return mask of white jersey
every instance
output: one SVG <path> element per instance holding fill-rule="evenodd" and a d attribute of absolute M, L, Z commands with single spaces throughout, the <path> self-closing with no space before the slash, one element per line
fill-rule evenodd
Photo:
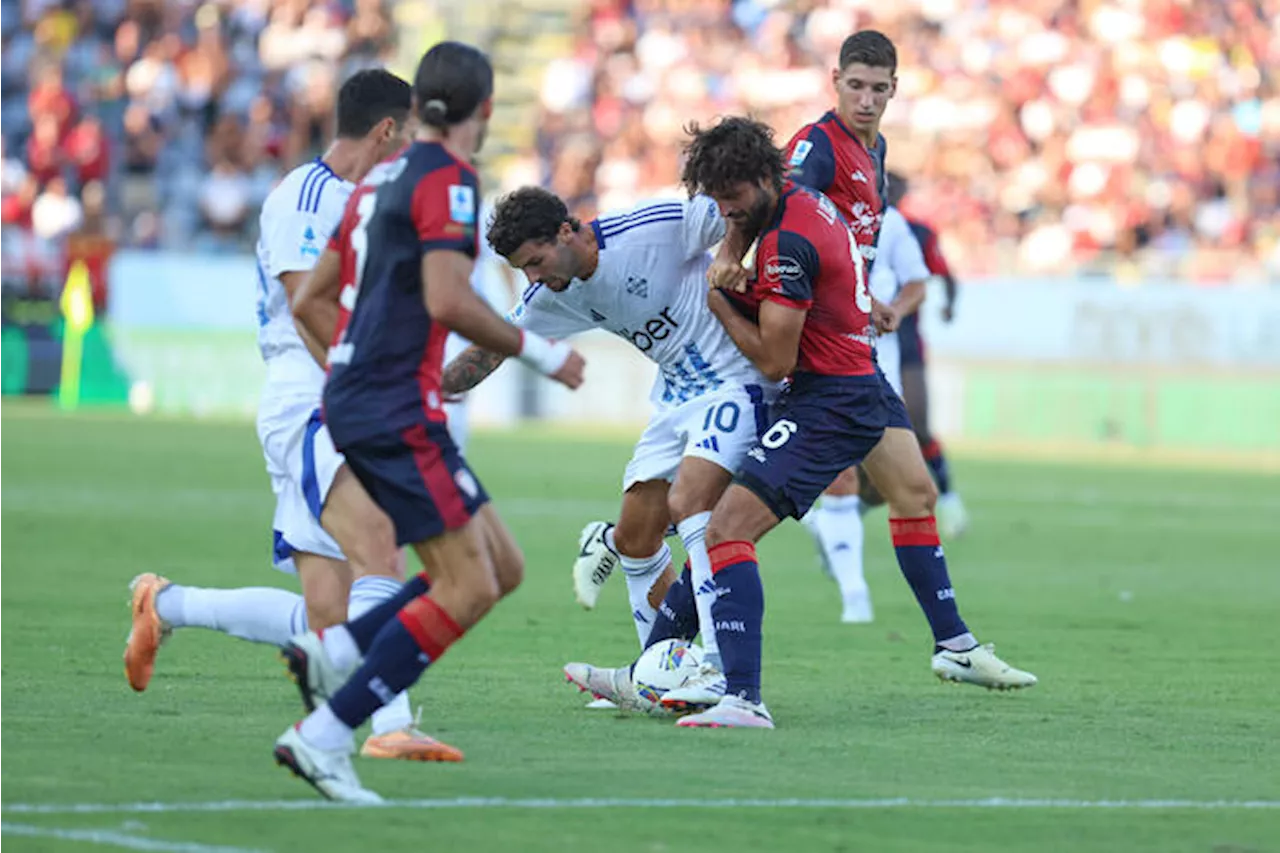
<path fill-rule="evenodd" d="M 712 199 L 700 196 L 688 201 L 648 202 L 624 213 L 603 216 L 589 225 L 600 249 L 597 269 L 588 280 L 573 280 L 565 291 L 557 293 L 540 284 L 530 284 L 508 316 L 512 322 L 539 334 L 558 339 L 599 327 L 624 338 L 660 368 L 650 399 L 660 409 L 672 408 L 727 385 L 772 385 L 737 347 L 706 304 L 706 273 L 711 261 L 708 251 L 724 238 L 725 224 Z"/>
<path fill-rule="evenodd" d="M 927 280 L 930 276 L 920 245 L 905 217 L 893 206 L 885 209 L 877 244 L 876 258 L 870 274 L 869 287 L 871 293 L 878 301 L 887 304 L 893 300 L 902 286 L 910 282 Z M 891 386 L 901 395 L 901 357 L 898 336 L 895 332 L 878 336 L 875 349 L 878 363 Z"/>
<path fill-rule="evenodd" d="M 287 293 L 281 279 L 283 273 L 311 270 L 325 249 L 331 235 L 338 225 L 354 185 L 340 178 L 320 159 L 292 170 L 265 199 L 260 216 L 260 235 L 256 249 L 257 254 L 259 347 L 268 368 L 268 385 L 284 384 L 313 390 L 318 398 L 323 385 L 324 373 L 307 351 L 296 330 Z"/>
<path fill-rule="evenodd" d="M 869 288 L 872 295 L 881 302 L 887 304 L 893 300 L 901 286 L 913 281 L 926 281 L 931 275 L 923 256 L 922 250 L 908 222 L 896 207 L 889 206 L 885 210 L 876 246 L 876 260 L 871 270 Z"/>

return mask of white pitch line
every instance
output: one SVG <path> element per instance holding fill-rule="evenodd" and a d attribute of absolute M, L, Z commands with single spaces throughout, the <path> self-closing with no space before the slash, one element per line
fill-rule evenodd
<path fill-rule="evenodd" d="M 262 853 L 262 851 L 236 847 L 208 845 L 190 842 L 157 840 L 108 830 L 54 828 L 1 822 L 0 830 L 4 835 L 37 838 L 48 838 L 111 846 L 144 851 L 158 851 L 162 853 Z"/>
<path fill-rule="evenodd" d="M 1280 800 L 1192 800 L 1170 799 L 1104 800 L 991 798 L 977 799 L 952 799 L 875 798 L 865 799 L 771 799 L 737 798 L 704 800 L 673 798 L 550 798 L 461 797 L 445 799 L 417 799 L 389 800 L 380 805 L 368 806 L 309 799 L 264 801 L 235 800 L 175 803 L 167 802 L 51 804 L 7 804 L 2 809 L 5 814 L 22 815 L 205 813 L 268 811 L 306 811 L 359 808 L 451 809 L 553 809 L 666 808 L 679 807 L 733 809 L 750 807 L 788 809 L 973 809 L 1129 810 L 1263 810 L 1280 809 Z"/>

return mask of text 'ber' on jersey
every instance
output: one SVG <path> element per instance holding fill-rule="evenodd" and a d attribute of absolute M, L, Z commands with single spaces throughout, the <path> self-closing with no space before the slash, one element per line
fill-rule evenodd
<path fill-rule="evenodd" d="M 375 187 L 372 193 L 356 192 L 343 217 L 351 227 L 345 240 L 340 240 L 340 251 L 352 253 L 354 302 L 343 338 L 331 351 L 330 376 L 325 392 L 325 416 L 336 444 L 403 429 L 425 421 L 445 421 L 440 390 L 441 364 L 449 330 L 428 315 L 423 294 L 433 284 L 422 281 L 422 258 L 430 251 L 456 251 L 473 259 L 477 256 L 479 184 L 475 170 L 438 143 L 418 142 L 407 147 L 398 157 L 375 167 L 361 184 Z"/>
<path fill-rule="evenodd" d="M 855 238 L 832 201 L 822 194 L 787 181 L 772 221 L 761 233 L 755 260 L 755 292 L 760 301 L 771 301 L 808 311 L 802 332 L 796 371 L 838 376 L 860 376 L 875 373 L 870 313 L 872 305 L 864 270 L 864 263 Z"/>

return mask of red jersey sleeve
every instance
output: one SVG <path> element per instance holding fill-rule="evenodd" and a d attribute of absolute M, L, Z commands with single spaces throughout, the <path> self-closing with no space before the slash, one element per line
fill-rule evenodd
<path fill-rule="evenodd" d="M 813 304 L 813 287 L 819 276 L 820 260 L 817 250 L 807 238 L 795 232 L 778 230 L 767 235 L 757 254 L 758 287 L 761 298 L 801 310 L 807 310 Z"/>
<path fill-rule="evenodd" d="M 411 214 L 423 253 L 435 250 L 448 250 L 461 252 L 474 259 L 478 253 L 478 240 L 477 229 L 479 194 L 478 180 L 474 172 L 460 166 L 434 170 L 421 178 L 413 193 L 411 205 Z"/>

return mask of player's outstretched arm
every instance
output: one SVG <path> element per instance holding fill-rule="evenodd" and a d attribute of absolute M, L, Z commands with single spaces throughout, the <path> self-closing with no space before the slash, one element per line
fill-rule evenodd
<path fill-rule="evenodd" d="M 797 361 L 800 341 L 807 310 L 767 300 L 760 305 L 758 326 L 740 313 L 723 294 L 713 290 L 708 293 L 708 305 L 738 347 L 770 380 L 779 381 L 792 374 Z"/>
<path fill-rule="evenodd" d="M 455 358 L 444 368 L 442 376 L 442 389 L 447 395 L 461 394 L 473 389 L 505 362 L 507 356 L 492 352 L 473 345 L 469 347 Z"/>
<path fill-rule="evenodd" d="M 565 342 L 554 342 L 510 324 L 495 312 L 471 287 L 470 278 L 475 262 L 463 252 L 445 249 L 428 251 L 422 257 L 422 276 L 425 304 L 431 317 L 473 342 L 477 346 L 504 357 L 515 356 L 550 378 L 572 388 L 578 388 L 583 380 L 584 359 Z"/>
<path fill-rule="evenodd" d="M 340 275 L 340 262 L 338 253 L 327 248 L 310 273 L 285 273 L 282 278 L 289 296 L 292 314 L 300 336 L 310 353 L 322 368 L 327 365 L 327 342 L 332 341 L 339 317 Z M 289 280 L 295 276 L 298 280 L 296 287 L 292 287 Z"/>

